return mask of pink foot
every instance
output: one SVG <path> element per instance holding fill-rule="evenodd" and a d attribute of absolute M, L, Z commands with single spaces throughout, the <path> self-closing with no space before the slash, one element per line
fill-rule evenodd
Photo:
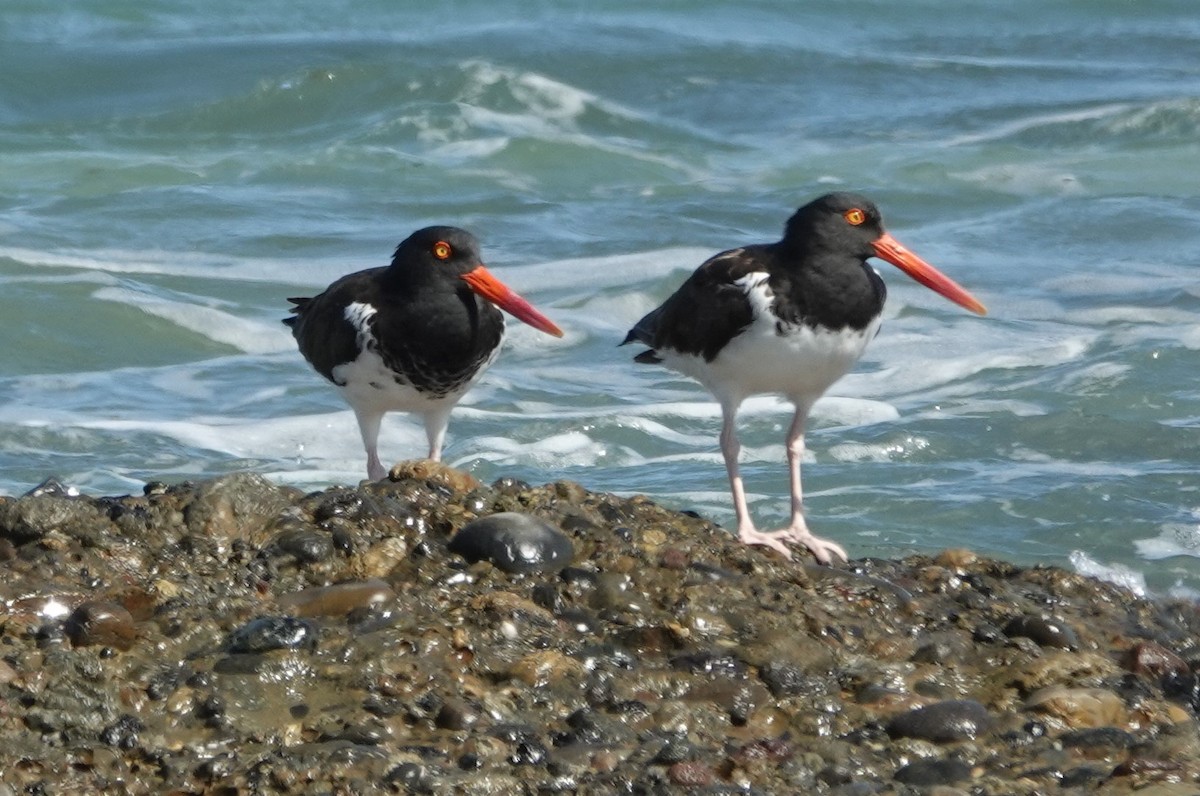
<path fill-rule="evenodd" d="M 768 547 L 778 552 L 790 561 L 792 557 L 791 552 L 785 544 L 782 536 L 774 533 L 765 533 L 751 527 L 739 529 L 738 538 L 742 543 L 749 545 L 760 545 Z"/>
<path fill-rule="evenodd" d="M 802 545 L 810 551 L 819 563 L 830 565 L 833 555 L 846 562 L 849 558 L 843 548 L 836 543 L 813 535 L 807 528 L 794 526 L 778 532 L 777 538 Z"/>

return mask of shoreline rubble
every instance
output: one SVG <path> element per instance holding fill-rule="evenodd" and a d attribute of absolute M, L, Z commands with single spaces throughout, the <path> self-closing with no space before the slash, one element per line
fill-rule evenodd
<path fill-rule="evenodd" d="M 483 486 L 471 476 L 431 462 L 405 462 L 384 481 L 305 493 L 247 472 L 181 485 L 148 484 L 143 495 L 88 498 L 50 483 L 22 497 L 0 497 L 0 767 L 0 793 L 77 791 L 180 794 L 281 792 L 594 793 L 1032 794 L 1054 792 L 1182 796 L 1200 791 L 1200 607 L 1184 601 L 1140 598 L 1124 588 L 1053 567 L 1020 567 L 959 549 L 899 560 L 859 559 L 840 569 L 800 563 L 742 544 L 703 518 L 564 482 L 535 487 L 510 478 Z M 479 517 L 468 552 L 454 534 Z"/>

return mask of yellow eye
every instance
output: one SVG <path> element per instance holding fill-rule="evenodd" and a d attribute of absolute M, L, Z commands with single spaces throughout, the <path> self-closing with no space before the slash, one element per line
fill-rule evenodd
<path fill-rule="evenodd" d="M 452 253 L 452 247 L 447 243 L 443 241 L 439 241 L 433 245 L 432 252 L 437 259 L 441 260 L 445 260 L 449 259 Z"/>
<path fill-rule="evenodd" d="M 858 208 L 853 208 L 843 213 L 844 217 L 849 224 L 857 226 L 863 224 L 866 219 L 864 212 Z"/>

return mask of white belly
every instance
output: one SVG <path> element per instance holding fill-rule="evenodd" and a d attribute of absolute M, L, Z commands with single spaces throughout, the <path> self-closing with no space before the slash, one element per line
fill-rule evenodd
<path fill-rule="evenodd" d="M 443 393 L 422 392 L 401 377 L 400 382 L 378 353 L 378 342 L 371 327 L 370 321 L 377 309 L 367 304 L 356 302 L 346 306 L 345 317 L 355 328 L 360 352 L 355 360 L 331 368 L 331 374 L 343 397 L 357 411 L 370 413 L 401 412 L 426 412 L 456 404 L 495 360 L 501 347 L 496 346 L 470 377 Z"/>
<path fill-rule="evenodd" d="M 373 351 L 367 350 L 360 353 L 354 361 L 337 366 L 332 371 L 335 381 L 344 399 L 354 408 L 371 412 L 425 412 L 438 406 L 455 404 L 479 378 L 486 369 L 488 363 L 479 369 L 471 379 L 445 395 L 436 396 L 421 392 L 410 384 L 397 382 L 392 371 L 386 367 L 381 357 Z"/>
<path fill-rule="evenodd" d="M 764 275 L 747 276 L 747 294 L 754 308 L 754 319 L 749 327 L 730 341 L 710 363 L 701 357 L 668 350 L 658 351 L 666 366 L 699 380 L 721 400 L 730 399 L 737 401 L 754 394 L 780 394 L 797 403 L 812 403 L 853 367 L 877 332 L 882 319 L 878 318 L 862 330 L 847 328 L 834 330 L 804 325 L 781 324 L 769 311 L 770 297 L 766 292 Z"/>

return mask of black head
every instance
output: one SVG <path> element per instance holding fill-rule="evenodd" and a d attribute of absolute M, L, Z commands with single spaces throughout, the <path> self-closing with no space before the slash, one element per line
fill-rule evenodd
<path fill-rule="evenodd" d="M 481 265 L 481 255 L 479 242 L 472 234 L 460 228 L 448 226 L 432 226 L 417 230 L 399 244 L 394 254 L 391 269 L 403 273 L 408 279 L 438 278 L 442 275 L 449 277 L 460 277 Z"/>
<path fill-rule="evenodd" d="M 865 259 L 876 254 L 873 244 L 885 234 L 881 214 L 875 204 L 865 197 L 853 193 L 839 192 L 824 195 L 799 208 L 787 222 L 782 245 L 787 249 L 802 252 L 828 251 Z"/>

